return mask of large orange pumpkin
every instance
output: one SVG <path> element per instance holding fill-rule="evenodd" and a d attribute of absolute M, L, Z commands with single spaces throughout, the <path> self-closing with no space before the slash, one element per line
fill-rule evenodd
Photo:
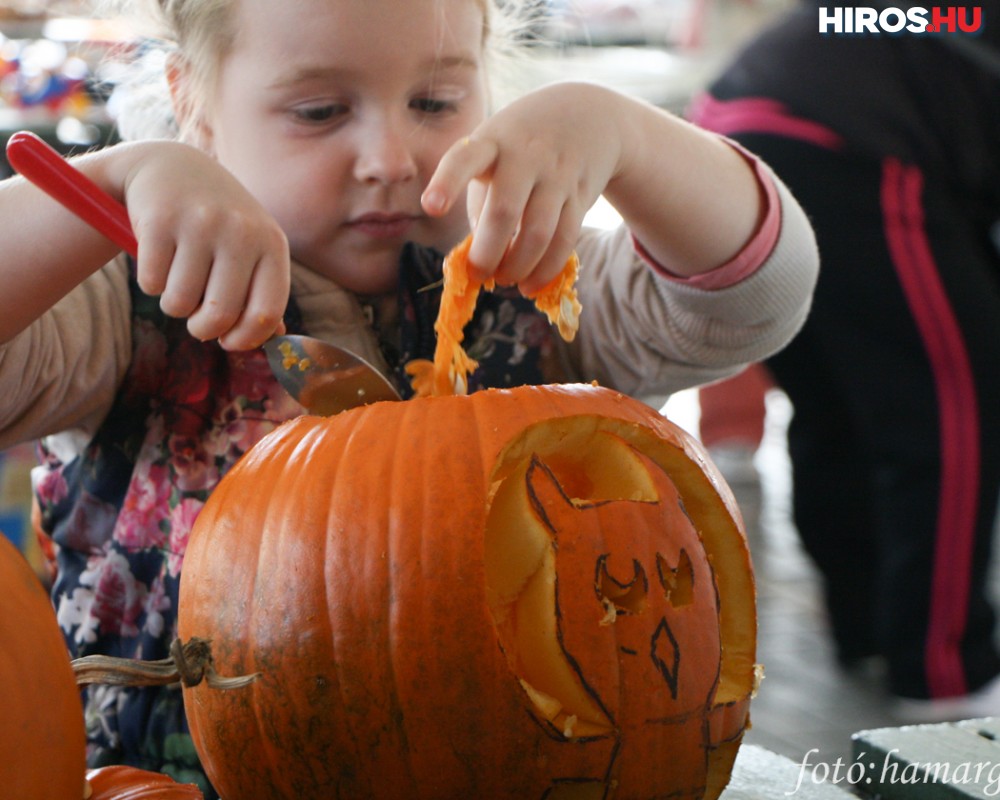
<path fill-rule="evenodd" d="M 81 800 L 85 767 L 85 739 L 84 718 L 68 652 L 49 598 L 37 577 L 21 554 L 5 536 L 0 537 L 0 708 L 0 795 L 21 800 Z"/>
<path fill-rule="evenodd" d="M 199 517 L 187 548 L 179 606 L 180 636 L 211 638 L 217 670 L 224 674 L 263 673 L 251 687 L 225 693 L 201 686 L 184 689 L 187 714 L 205 769 L 223 797 L 243 799 L 383 798 L 715 798 L 726 784 L 746 721 L 755 679 L 756 620 L 753 578 L 742 523 L 730 492 L 695 441 L 649 407 L 609 390 L 588 386 L 549 386 L 377 404 L 329 418 L 303 417 L 286 424 L 258 444 L 222 481 Z"/>

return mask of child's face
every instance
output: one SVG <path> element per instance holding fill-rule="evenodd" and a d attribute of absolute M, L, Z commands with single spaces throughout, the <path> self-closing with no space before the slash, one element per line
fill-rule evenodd
<path fill-rule="evenodd" d="M 482 60 L 482 13 L 472 0 L 304 0 L 238 0 L 237 35 L 231 54 L 221 64 L 217 91 L 206 103 L 205 121 L 210 149 L 276 217 L 288 237 L 294 259 L 359 294 L 387 292 L 395 287 L 398 255 L 405 240 L 447 249 L 463 236 L 467 228 L 464 201 L 445 218 L 433 219 L 421 212 L 420 195 L 446 149 L 476 126 L 486 115 L 487 98 Z"/>

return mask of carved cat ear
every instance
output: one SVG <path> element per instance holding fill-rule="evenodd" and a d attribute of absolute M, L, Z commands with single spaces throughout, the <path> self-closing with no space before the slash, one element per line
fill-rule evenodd
<path fill-rule="evenodd" d="M 587 523 L 579 517 L 588 513 L 572 501 L 550 468 L 533 455 L 507 478 L 494 496 L 485 542 L 488 599 L 501 646 L 510 667 L 539 717 L 564 739 L 608 736 L 615 727 L 599 696 L 582 675 L 580 665 L 565 651 L 559 629 L 562 614 L 557 605 L 557 539 L 561 536 L 573 541 Z M 587 566 L 588 582 L 593 567 Z"/>
<path fill-rule="evenodd" d="M 581 506 L 581 500 L 572 500 L 552 470 L 536 456 L 532 456 L 525 477 L 525 483 L 528 499 L 535 514 L 550 532 L 554 534 L 562 527 L 553 519 L 557 514 L 561 519 L 562 511 L 572 511 Z"/>

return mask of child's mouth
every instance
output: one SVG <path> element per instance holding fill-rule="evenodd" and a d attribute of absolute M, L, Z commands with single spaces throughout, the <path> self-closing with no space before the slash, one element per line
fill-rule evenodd
<path fill-rule="evenodd" d="M 351 228 L 371 237 L 388 239 L 403 238 L 414 223 L 416 217 L 406 214 L 390 214 L 374 212 L 364 214 L 354 218 L 348 223 Z"/>

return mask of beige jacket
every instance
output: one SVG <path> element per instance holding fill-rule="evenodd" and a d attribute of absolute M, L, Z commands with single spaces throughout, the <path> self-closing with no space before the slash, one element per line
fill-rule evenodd
<path fill-rule="evenodd" d="M 710 292 L 659 276 L 635 253 L 628 230 L 585 231 L 576 248 L 582 263 L 578 287 L 582 308 L 579 334 L 572 344 L 559 343 L 565 382 L 593 380 L 661 407 L 673 392 L 730 375 L 747 363 L 763 359 L 783 347 L 800 328 L 807 313 L 818 269 L 818 258 L 812 231 L 802 211 L 780 183 L 781 229 L 776 246 L 761 267 L 740 283 Z M 15 339 L 0 348 L 0 448 L 63 431 L 63 440 L 86 442 L 105 418 L 126 372 L 132 353 L 130 304 L 126 261 L 120 257 L 93 275 Z M 357 299 L 327 280 L 297 265 L 292 272 L 292 289 L 310 333 L 353 350 L 386 370 L 374 334 Z"/>

